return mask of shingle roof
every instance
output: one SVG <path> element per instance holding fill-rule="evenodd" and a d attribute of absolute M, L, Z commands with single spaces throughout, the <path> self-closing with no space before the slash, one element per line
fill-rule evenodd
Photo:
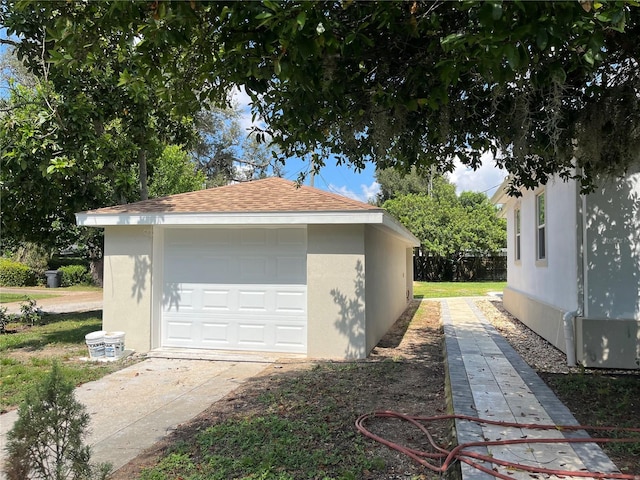
<path fill-rule="evenodd" d="M 268 178 L 253 181 L 147 200 L 134 203 L 102 208 L 85 212 L 94 215 L 169 213 L 230 213 L 263 212 L 305 212 L 358 211 L 381 210 L 379 207 L 307 186 L 297 186 L 295 182 L 279 178 Z"/>

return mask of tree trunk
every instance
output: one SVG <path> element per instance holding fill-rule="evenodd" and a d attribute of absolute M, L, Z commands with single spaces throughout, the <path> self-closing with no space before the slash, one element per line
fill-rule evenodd
<path fill-rule="evenodd" d="M 147 170 L 147 152 L 145 148 L 140 148 L 138 155 L 139 171 L 140 193 L 141 200 L 148 200 Z"/>

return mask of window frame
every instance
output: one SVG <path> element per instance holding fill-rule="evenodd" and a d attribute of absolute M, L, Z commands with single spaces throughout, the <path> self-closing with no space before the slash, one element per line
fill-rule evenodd
<path fill-rule="evenodd" d="M 521 248 L 522 227 L 521 220 L 521 210 L 520 205 L 517 205 L 514 210 L 514 262 L 517 263 L 521 262 L 522 249 Z"/>
<path fill-rule="evenodd" d="M 548 266 L 548 243 L 547 220 L 547 206 L 548 200 L 546 197 L 546 190 L 543 188 L 535 192 L 534 200 L 535 204 L 535 257 L 537 266 Z"/>

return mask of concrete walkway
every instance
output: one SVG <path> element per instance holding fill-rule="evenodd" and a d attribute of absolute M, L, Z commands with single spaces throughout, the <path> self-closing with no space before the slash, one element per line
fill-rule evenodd
<path fill-rule="evenodd" d="M 92 462 L 110 462 L 115 470 L 124 465 L 172 431 L 180 424 L 193 418 L 219 399 L 235 389 L 246 379 L 256 375 L 269 365 L 269 361 L 261 357 L 259 362 L 246 358 L 233 361 L 220 361 L 150 358 L 93 382 L 82 385 L 75 390 L 76 399 L 87 407 L 87 411 L 91 415 L 90 430 L 86 443 L 92 447 Z M 4 459 L 6 434 L 18 417 L 15 410 L 0 416 L 0 460 Z"/>
<path fill-rule="evenodd" d="M 487 419 L 527 424 L 579 425 L 566 407 L 485 318 L 472 299 L 455 298 L 441 301 L 446 347 L 446 358 L 454 413 Z M 601 472 L 617 472 L 616 467 L 596 444 L 584 443 L 526 444 L 484 447 L 475 447 L 471 450 L 516 463 L 558 470 Z M 457 420 L 456 429 L 459 444 L 477 441 L 535 438 L 548 438 L 589 437 L 585 432 L 544 431 L 527 429 L 510 429 L 500 426 L 483 425 Z M 495 480 L 494 476 L 482 472 L 462 462 L 462 480 Z M 533 474 L 498 466 L 496 471 L 515 479 L 531 480 Z M 584 478 L 566 476 L 565 479 Z M 492 470 L 494 465 L 484 464 Z"/>

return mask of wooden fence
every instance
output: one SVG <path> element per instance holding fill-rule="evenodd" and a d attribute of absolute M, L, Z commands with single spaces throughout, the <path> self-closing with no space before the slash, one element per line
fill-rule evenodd
<path fill-rule="evenodd" d="M 413 256 L 414 268 L 414 281 L 506 281 L 507 275 L 507 258 L 505 254 L 499 253 L 493 255 L 481 256 L 466 255 L 455 258 L 428 255 L 424 255 L 417 249 Z"/>

